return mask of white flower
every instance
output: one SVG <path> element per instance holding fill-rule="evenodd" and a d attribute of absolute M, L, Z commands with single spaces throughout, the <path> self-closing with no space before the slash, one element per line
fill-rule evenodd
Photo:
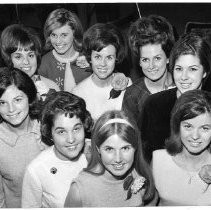
<path fill-rule="evenodd" d="M 47 94 L 49 90 L 49 88 L 43 81 L 39 80 L 35 82 L 35 85 L 37 89 L 37 91 L 41 97 L 43 94 Z"/>
<path fill-rule="evenodd" d="M 142 188 L 145 183 L 146 179 L 145 178 L 141 176 L 142 177 L 138 177 L 136 178 L 131 186 L 131 193 L 135 194 Z"/>
<path fill-rule="evenodd" d="M 83 55 L 81 56 L 79 56 L 76 61 L 76 65 L 80 67 L 81 68 L 86 68 L 90 66 L 90 65 L 87 61 L 85 56 Z"/>

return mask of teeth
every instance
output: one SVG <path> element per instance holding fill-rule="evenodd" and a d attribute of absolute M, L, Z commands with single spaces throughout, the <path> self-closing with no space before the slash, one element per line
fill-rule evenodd
<path fill-rule="evenodd" d="M 19 114 L 16 114 L 12 115 L 8 115 L 8 117 L 13 118 L 14 118 Z"/>
<path fill-rule="evenodd" d="M 22 70 L 27 71 L 28 71 L 32 68 L 28 67 L 26 68 L 22 68 Z"/>
<path fill-rule="evenodd" d="M 181 87 L 185 89 L 189 88 L 191 85 L 190 83 L 187 84 L 181 83 Z"/>
<path fill-rule="evenodd" d="M 199 146 L 200 144 L 200 142 L 190 142 L 191 145 L 195 147 Z"/>
<path fill-rule="evenodd" d="M 117 164 L 112 166 L 116 169 L 122 169 L 123 168 L 123 164 Z"/>
<path fill-rule="evenodd" d="M 68 146 L 68 149 L 71 150 L 75 150 L 76 148 L 76 146 Z"/>

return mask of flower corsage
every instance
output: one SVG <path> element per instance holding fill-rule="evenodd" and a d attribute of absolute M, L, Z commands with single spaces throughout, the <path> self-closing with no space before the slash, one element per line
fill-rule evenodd
<path fill-rule="evenodd" d="M 126 200 L 130 199 L 132 196 L 132 194 L 136 194 L 137 193 L 143 188 L 146 181 L 145 177 L 139 176 L 135 178 L 134 179 L 132 175 L 129 175 L 125 180 L 123 184 L 123 186 L 124 190 L 128 190 L 127 195 L 127 196 Z"/>
<path fill-rule="evenodd" d="M 113 99 L 118 97 L 121 93 L 121 91 L 125 90 L 127 87 L 129 80 L 128 76 L 127 78 L 123 73 L 115 73 L 112 79 L 112 80 L 111 84 L 112 88 L 110 92 L 110 96 L 109 99 Z"/>
<path fill-rule="evenodd" d="M 54 90 L 49 88 L 41 79 L 39 74 L 35 79 L 35 85 L 37 90 L 38 98 L 42 101 L 44 101 L 48 94 L 51 94 L 49 93 L 54 92 Z"/>
<path fill-rule="evenodd" d="M 79 56 L 78 56 L 76 60 L 76 65 L 81 68 L 86 68 L 90 67 L 90 65 L 87 61 L 85 56 L 83 55 Z"/>
<path fill-rule="evenodd" d="M 199 172 L 199 176 L 207 185 L 207 186 L 204 192 L 206 192 L 206 191 L 211 183 L 211 165 L 210 164 L 206 165 L 202 166 L 202 167 Z"/>

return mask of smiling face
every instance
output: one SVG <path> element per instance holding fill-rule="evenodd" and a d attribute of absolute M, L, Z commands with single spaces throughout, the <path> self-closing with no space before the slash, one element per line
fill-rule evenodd
<path fill-rule="evenodd" d="M 108 45 L 108 46 L 104 48 L 100 51 L 99 52 L 95 51 L 92 51 L 91 56 L 91 62 L 93 73 L 93 79 L 97 81 L 102 80 L 106 80 L 110 78 L 113 72 L 115 67 L 116 55 L 116 48 L 112 45 Z"/>
<path fill-rule="evenodd" d="M 59 56 L 66 58 L 67 58 L 72 55 L 73 52 L 75 52 L 73 47 L 74 33 L 72 29 L 69 25 L 65 25 L 63 26 L 52 31 L 52 32 L 50 35 L 50 40 L 53 47 Z"/>
<path fill-rule="evenodd" d="M 125 175 L 131 168 L 134 161 L 134 157 L 135 151 L 131 144 L 123 140 L 117 135 L 116 134 L 111 136 L 101 145 L 99 149 L 99 154 L 100 152 L 102 162 L 105 168 L 108 173 L 106 173 L 109 179 L 118 179 Z"/>
<path fill-rule="evenodd" d="M 178 90 L 177 95 L 178 93 L 178 96 L 185 92 L 189 90 L 200 89 L 202 84 L 202 79 L 206 77 L 206 72 L 204 72 L 203 66 L 202 66 L 198 57 L 194 55 L 189 55 L 181 55 L 176 61 L 174 66 L 173 73 L 175 84 L 177 86 Z"/>
<path fill-rule="evenodd" d="M 147 44 L 147 45 L 140 47 L 140 65 L 144 74 L 146 78 L 152 81 L 157 81 L 161 79 L 165 74 L 165 73 L 167 70 L 166 66 L 168 62 L 168 57 L 167 59 L 166 55 L 161 46 L 161 44 Z"/>
<path fill-rule="evenodd" d="M 52 137 L 54 142 L 55 152 L 56 155 L 59 159 L 64 160 L 73 160 L 78 158 L 83 148 L 84 144 L 84 140 L 85 136 L 84 129 L 83 125 L 80 119 L 75 116 L 71 118 L 67 115 L 66 117 L 65 114 L 59 114 L 55 117 L 54 124 L 51 130 L 52 132 Z"/>
<path fill-rule="evenodd" d="M 35 52 L 30 50 L 25 50 L 22 48 L 20 48 L 11 54 L 11 59 L 14 67 L 18 69 L 19 69 L 27 74 L 31 77 L 34 75 L 37 69 L 37 58 Z"/>
<path fill-rule="evenodd" d="M 180 129 L 181 139 L 183 146 L 183 151 L 186 152 L 193 154 L 200 154 L 204 151 L 206 150 L 210 143 L 211 139 L 211 114 L 209 113 L 204 113 L 194 118 L 187 120 L 182 121 L 180 124 Z"/>
<path fill-rule="evenodd" d="M 3 119 L 12 126 L 19 126 L 24 123 L 24 122 L 28 116 L 29 111 L 29 107 L 28 98 L 27 96 L 23 91 L 19 90 L 16 86 L 12 85 L 10 86 L 9 86 L 3 94 L 0 99 L 0 114 Z"/>

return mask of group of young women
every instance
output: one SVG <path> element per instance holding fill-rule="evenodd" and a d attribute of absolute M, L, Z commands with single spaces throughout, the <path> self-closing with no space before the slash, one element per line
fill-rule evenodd
<path fill-rule="evenodd" d="M 128 41 L 132 55 L 138 57 L 140 66 L 144 76 L 133 83 L 130 78 L 117 71 L 116 65 L 120 64 L 127 55 L 127 42 L 123 33 L 114 25 L 107 23 L 97 23 L 84 32 L 79 19 L 75 14 L 63 8 L 51 11 L 44 25 L 45 49 L 47 53 L 43 53 L 42 44 L 36 32 L 20 24 L 14 24 L 5 28 L 1 35 L 1 55 L 6 66 L 0 69 L 0 206 L 9 208 L 72 207 L 125 207 L 167 205 L 210 205 L 211 187 L 211 95 L 208 84 L 211 67 L 211 49 L 201 34 L 191 33 L 182 36 L 175 42 L 173 28 L 166 18 L 156 15 L 140 18 L 131 25 L 128 31 Z"/>

